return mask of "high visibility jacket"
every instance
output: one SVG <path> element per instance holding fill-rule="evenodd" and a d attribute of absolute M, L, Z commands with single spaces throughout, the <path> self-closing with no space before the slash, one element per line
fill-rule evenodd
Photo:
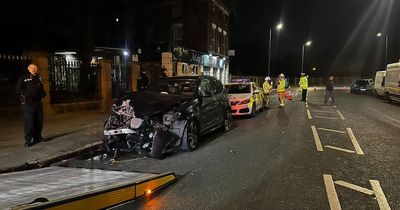
<path fill-rule="evenodd" d="M 265 81 L 263 84 L 263 93 L 265 94 L 269 94 L 272 88 L 272 87 L 269 81 Z"/>
<path fill-rule="evenodd" d="M 277 89 L 278 94 L 280 92 L 285 92 L 286 85 L 286 81 L 283 79 L 279 79 L 279 83 Z"/>
<path fill-rule="evenodd" d="M 308 89 L 308 78 L 305 76 L 304 76 L 300 77 L 300 79 L 299 84 L 301 89 Z"/>

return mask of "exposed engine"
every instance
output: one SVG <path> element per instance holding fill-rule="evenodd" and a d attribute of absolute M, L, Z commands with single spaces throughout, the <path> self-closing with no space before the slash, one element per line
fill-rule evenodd
<path fill-rule="evenodd" d="M 115 152 L 119 151 L 126 152 L 136 152 L 142 155 L 149 155 L 155 158 L 162 158 L 166 152 L 168 152 L 179 146 L 186 126 L 187 120 L 183 118 L 178 110 L 169 111 L 165 113 L 160 112 L 150 116 L 142 115 L 137 115 L 134 108 L 131 104 L 131 100 L 123 100 L 121 105 L 113 104 L 111 108 L 111 112 L 104 125 L 104 139 L 108 152 Z"/>

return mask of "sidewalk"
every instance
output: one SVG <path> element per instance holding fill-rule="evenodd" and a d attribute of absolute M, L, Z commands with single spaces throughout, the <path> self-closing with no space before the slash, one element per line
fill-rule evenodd
<path fill-rule="evenodd" d="M 0 173 L 9 171 L 18 170 L 27 167 L 29 168 L 41 166 L 55 161 L 63 157 L 67 157 L 82 151 L 101 144 L 102 138 L 102 130 L 104 121 L 108 113 L 92 112 L 85 112 L 58 114 L 44 121 L 43 137 L 45 141 L 30 147 L 24 147 L 24 136 L 22 119 L 0 119 L 0 131 L 2 134 L 0 137 Z"/>

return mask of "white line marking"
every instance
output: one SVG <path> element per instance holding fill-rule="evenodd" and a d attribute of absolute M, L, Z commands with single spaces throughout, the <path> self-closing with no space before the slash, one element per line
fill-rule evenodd
<path fill-rule="evenodd" d="M 318 110 L 312 110 L 313 112 L 326 113 L 336 113 L 334 111 L 330 111 Z"/>
<path fill-rule="evenodd" d="M 380 208 L 382 210 L 391 210 L 390 206 L 389 205 L 381 187 L 379 181 L 375 180 L 370 180 L 371 185 L 374 192 Z"/>
<path fill-rule="evenodd" d="M 350 137 L 352 143 L 355 149 L 357 154 L 362 155 L 364 155 L 364 153 L 361 148 L 358 142 L 357 141 L 355 136 L 351 128 L 347 128 L 347 131 Z"/>
<path fill-rule="evenodd" d="M 340 202 L 339 201 L 336 190 L 334 184 L 332 176 L 327 174 L 324 174 L 323 176 L 326 189 L 327 194 L 330 207 L 331 210 L 341 210 Z"/>
<path fill-rule="evenodd" d="M 345 149 L 338 147 L 327 145 L 323 147 L 327 148 L 340 151 L 350 153 L 356 153 L 356 152 L 351 150 Z"/>
<path fill-rule="evenodd" d="M 307 113 L 308 119 L 310 119 L 311 121 L 312 117 L 310 110 L 307 109 Z"/>
<path fill-rule="evenodd" d="M 325 119 L 338 120 L 340 119 L 338 118 L 333 117 L 319 116 L 313 116 L 316 118 Z"/>
<path fill-rule="evenodd" d="M 322 128 L 318 128 L 318 130 L 321 130 L 326 131 L 339 133 L 344 134 L 346 134 L 346 132 L 337 130 Z"/>
<path fill-rule="evenodd" d="M 337 110 L 338 111 L 336 111 L 342 120 L 345 120 L 345 118 L 341 112 Z"/>
<path fill-rule="evenodd" d="M 332 107 L 336 109 L 337 108 L 336 105 L 332 105 L 334 106 Z"/>
<path fill-rule="evenodd" d="M 335 181 L 334 183 L 341 186 L 357 191 L 368 195 L 374 195 L 374 191 L 370 190 L 369 189 L 358 186 L 344 181 Z"/>
<path fill-rule="evenodd" d="M 309 106 L 307 102 L 306 103 L 306 108 L 310 107 Z"/>
<path fill-rule="evenodd" d="M 323 148 L 318 134 L 317 130 L 315 126 L 311 126 L 311 127 L 313 134 L 313 135 L 317 149 L 317 151 L 323 151 Z"/>

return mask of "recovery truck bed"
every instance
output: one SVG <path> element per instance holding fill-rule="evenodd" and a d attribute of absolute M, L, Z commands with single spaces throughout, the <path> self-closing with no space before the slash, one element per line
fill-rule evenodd
<path fill-rule="evenodd" d="M 103 209 L 127 202 L 155 191 L 171 183 L 176 180 L 175 174 L 171 173 L 156 174 L 119 171 L 111 171 L 95 169 L 74 168 L 62 167 L 49 167 L 40 169 L 2 174 L 0 174 L 0 209 Z"/>

